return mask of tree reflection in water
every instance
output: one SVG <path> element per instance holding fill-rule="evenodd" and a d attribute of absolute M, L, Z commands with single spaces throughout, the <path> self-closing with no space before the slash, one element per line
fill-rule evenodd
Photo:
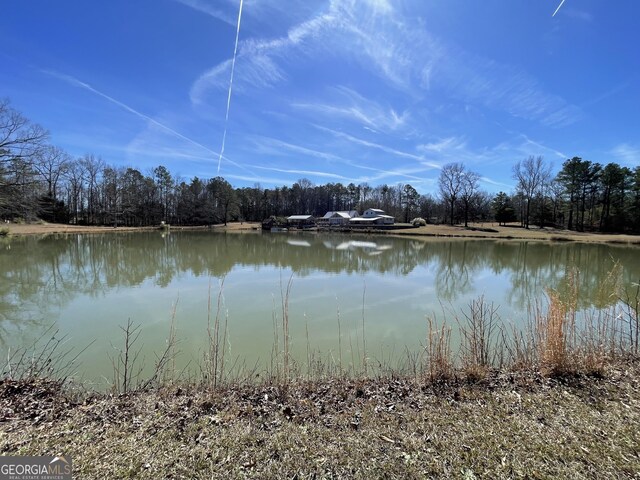
<path fill-rule="evenodd" d="M 390 278 L 406 283 L 407 303 L 411 303 L 417 279 L 433 278 L 433 285 L 421 285 L 435 289 L 435 300 L 455 304 L 457 300 L 484 293 L 491 297 L 486 279 L 502 277 L 508 286 L 504 295 L 511 308 L 525 312 L 530 302 L 538 300 L 546 287 L 564 292 L 567 277 L 574 271 L 579 295 L 579 309 L 607 307 L 617 301 L 610 293 L 614 280 L 608 274 L 618 261 L 621 285 L 629 286 L 640 278 L 640 248 L 630 246 L 571 243 L 554 244 L 541 242 L 472 240 L 419 240 L 383 236 L 291 234 L 227 234 L 204 232 L 180 232 L 172 233 L 132 233 L 30 237 L 3 239 L 0 245 L 0 334 L 3 342 L 20 334 L 30 335 L 56 321 L 62 309 L 80 295 L 100 299 L 113 291 L 136 287 L 149 282 L 161 289 L 191 278 L 227 276 L 235 269 L 250 268 L 257 273 L 264 269 L 289 271 L 298 279 L 320 272 L 335 275 L 354 275 Z"/>

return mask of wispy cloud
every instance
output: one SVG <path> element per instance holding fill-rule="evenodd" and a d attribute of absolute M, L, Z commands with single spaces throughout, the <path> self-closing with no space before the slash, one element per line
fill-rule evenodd
<path fill-rule="evenodd" d="M 611 149 L 609 153 L 619 159 L 621 162 L 631 166 L 636 166 L 640 165 L 640 146 L 635 146 L 627 143 L 623 143 L 618 145 Z"/>
<path fill-rule="evenodd" d="M 230 25 L 235 26 L 236 24 L 234 16 L 230 11 L 226 11 L 204 0 L 174 0 L 177 2 L 222 21 Z"/>
<path fill-rule="evenodd" d="M 550 127 L 563 127 L 576 122 L 583 116 L 579 107 L 570 104 L 557 95 L 546 93 L 535 79 L 525 72 L 513 67 L 499 63 L 489 59 L 453 49 L 450 52 L 450 59 L 439 66 L 437 81 L 454 98 L 477 105 L 481 105 L 492 110 L 504 111 L 513 116 L 535 121 Z"/>
<path fill-rule="evenodd" d="M 359 177 L 358 182 L 377 182 L 383 180 L 392 178 L 397 179 L 404 179 L 409 180 L 413 183 L 423 182 L 426 178 L 416 175 L 424 172 L 433 171 L 433 167 L 423 166 L 400 167 L 393 169 L 384 169 L 374 168 L 356 164 L 353 164 L 354 167 L 375 172 L 377 173 L 375 175 L 363 176 Z"/>
<path fill-rule="evenodd" d="M 578 121 L 582 115 L 580 108 L 567 102 L 559 96 L 546 92 L 534 77 L 519 69 L 468 52 L 437 38 L 421 23 L 399 14 L 389 1 L 330 0 L 328 6 L 311 18 L 301 22 L 288 30 L 286 35 L 270 39 L 248 39 L 241 43 L 238 59 L 238 77 L 239 89 L 268 87 L 288 79 L 287 68 L 293 58 L 314 60 L 320 56 L 356 62 L 364 69 L 371 71 L 394 88 L 413 98 L 421 98 L 435 87 L 458 100 L 507 113 L 552 127 L 562 127 Z M 294 102 L 293 107 L 304 108 L 328 115 L 336 115 L 359 122 L 367 128 L 393 130 L 408 123 L 407 112 L 373 105 L 353 90 L 343 89 L 341 93 L 346 98 L 346 102 L 308 101 Z M 203 102 L 209 90 L 224 88 L 229 64 L 225 61 L 202 74 L 191 87 L 191 97 L 195 104 Z M 305 62 L 295 61 L 298 67 Z"/>
<path fill-rule="evenodd" d="M 262 88 L 273 85 L 287 78 L 281 65 L 295 55 L 310 58 L 319 52 L 335 57 L 356 59 L 364 68 L 375 70 L 385 79 L 399 88 L 409 89 L 408 76 L 413 68 L 411 50 L 416 48 L 425 51 L 421 38 L 411 38 L 411 35 L 403 34 L 402 26 L 394 17 L 394 10 L 390 2 L 383 0 L 330 0 L 327 8 L 290 28 L 284 36 L 268 39 L 247 39 L 241 43 L 238 62 L 240 88 Z M 223 88 L 224 83 L 220 77 L 228 67 L 225 61 L 199 76 L 191 88 L 192 100 L 201 103 L 207 90 Z"/>
<path fill-rule="evenodd" d="M 580 21 L 588 23 L 592 23 L 595 17 L 591 13 L 573 8 L 564 8 L 562 12 L 566 15 L 574 19 L 580 20 Z"/>
<path fill-rule="evenodd" d="M 338 131 L 318 125 L 314 125 L 315 128 L 332 134 L 333 136 L 344 139 L 352 143 L 370 148 L 375 149 L 400 157 L 416 160 L 424 163 L 426 160 L 423 156 L 403 151 L 377 143 L 366 140 Z M 438 164 L 433 163 L 428 165 L 432 168 L 441 168 Z"/>
<path fill-rule="evenodd" d="M 175 143 L 172 138 L 165 134 L 164 130 L 150 123 L 132 139 L 126 147 L 125 152 L 128 158 L 133 162 L 138 163 L 142 157 L 166 160 L 171 159 L 177 160 L 181 163 L 188 162 L 192 166 L 197 165 L 199 169 L 206 169 L 205 176 L 212 177 L 218 174 L 216 169 L 218 156 L 205 155 L 203 151 L 195 146 Z M 250 175 L 256 174 L 246 163 L 232 159 L 227 155 L 222 155 L 222 161 L 225 168 L 224 176 L 232 172 L 236 173 L 240 171 Z"/>
<path fill-rule="evenodd" d="M 301 154 L 309 157 L 313 157 L 331 161 L 343 161 L 344 159 L 334 154 L 305 147 L 273 138 L 261 136 L 250 137 L 250 139 L 256 147 L 255 153 L 263 154 L 282 155 L 289 154 L 286 152 L 292 152 L 295 154 Z"/>
<path fill-rule="evenodd" d="M 420 177 L 415 174 L 433 170 L 434 166 L 418 164 L 418 165 L 407 166 L 388 169 L 364 165 L 331 153 L 310 148 L 268 137 L 256 136 L 249 138 L 257 148 L 252 153 L 264 155 L 275 155 L 279 156 L 293 154 L 306 157 L 317 158 L 333 163 L 344 164 L 343 171 L 348 167 L 374 173 L 370 175 L 355 175 L 350 177 L 344 173 L 335 173 L 319 172 L 319 177 L 335 178 L 356 183 L 375 182 L 387 179 L 405 179 L 415 182 L 422 181 L 424 177 Z M 303 170 L 290 169 L 263 166 L 249 165 L 249 167 L 267 169 L 284 173 L 301 173 Z M 304 170 L 309 175 L 315 175 L 316 171 Z M 303 161 L 300 157 L 298 161 Z"/>
<path fill-rule="evenodd" d="M 504 164 L 505 160 L 510 160 L 514 162 L 519 158 L 547 153 L 552 153 L 562 158 L 567 158 L 564 154 L 531 139 L 523 134 L 516 134 L 506 131 L 515 137 L 500 142 L 492 146 L 471 148 L 463 137 L 453 136 L 417 146 L 419 150 L 423 151 L 442 164 L 453 162 L 462 162 L 471 170 L 481 169 L 486 172 L 488 166 Z M 483 175 L 480 180 L 487 185 L 510 189 L 514 186 L 510 183 L 506 183 L 487 176 Z M 497 176 L 504 177 L 504 172 L 499 172 Z"/>
<path fill-rule="evenodd" d="M 351 88 L 342 86 L 331 90 L 337 93 L 338 102 L 333 104 L 316 102 L 312 103 L 299 102 L 291 104 L 295 108 L 306 110 L 328 116 L 332 118 L 339 117 L 345 118 L 366 127 L 372 131 L 382 131 L 387 132 L 401 130 L 409 124 L 410 116 L 407 110 L 400 113 L 390 107 L 383 107 L 378 103 L 366 98 Z"/>
<path fill-rule="evenodd" d="M 327 172 L 312 170 L 289 169 L 252 165 L 252 167 L 257 169 L 297 175 L 317 177 L 330 178 L 340 180 L 350 180 L 349 178 L 339 174 Z"/>
<path fill-rule="evenodd" d="M 483 182 L 490 185 L 501 187 L 505 187 L 508 189 L 513 189 L 515 185 L 496 181 L 492 179 L 485 176 L 483 176 L 479 179 Z"/>
<path fill-rule="evenodd" d="M 132 114 L 160 128 L 174 136 L 179 138 L 208 152 L 216 156 L 217 153 L 200 143 L 184 135 L 170 127 L 145 114 L 106 94 L 96 89 L 90 85 L 71 76 L 57 72 L 48 70 L 41 70 L 43 73 L 59 79 L 73 86 L 84 89 L 122 108 Z"/>
<path fill-rule="evenodd" d="M 44 73 L 59 79 L 69 84 L 86 90 L 122 108 L 132 114 L 148 122 L 149 126 L 158 128 L 212 155 L 210 159 L 213 162 L 214 157 L 220 156 L 220 159 L 229 165 L 236 167 L 253 175 L 254 173 L 243 164 L 235 161 L 226 156 L 214 151 L 202 144 L 182 134 L 174 129 L 110 96 L 96 89 L 90 85 L 71 76 L 57 72 L 41 70 Z M 154 143 L 156 149 L 160 151 L 166 150 L 166 153 L 174 157 L 205 161 L 207 157 L 203 157 L 194 153 L 186 152 L 180 154 L 180 150 L 172 146 L 166 147 L 161 147 L 156 143 Z M 139 135 L 128 147 L 131 153 L 138 152 L 150 152 L 148 140 L 142 141 Z"/>
<path fill-rule="evenodd" d="M 626 81 L 619 84 L 586 102 L 581 105 L 583 107 L 591 106 L 597 104 L 610 97 L 614 96 L 624 90 L 631 85 L 632 85 L 631 81 Z"/>
<path fill-rule="evenodd" d="M 303 50 L 306 45 L 306 40 L 320 35 L 327 26 L 333 23 L 334 17 L 330 14 L 320 14 L 290 29 L 285 36 L 277 38 L 264 40 L 250 39 L 241 42 L 237 59 L 238 65 L 237 89 L 241 92 L 248 88 L 263 88 L 271 86 L 285 79 L 286 75 L 276 61 L 277 57 L 286 58 L 289 50 L 295 48 Z M 220 89 L 226 86 L 225 79 L 231 66 L 231 60 L 227 60 L 217 65 L 200 75 L 191 86 L 190 95 L 192 102 L 198 104 L 204 102 L 209 91 L 213 89 Z"/>
<path fill-rule="evenodd" d="M 551 152 L 556 156 L 562 159 L 567 159 L 568 155 L 567 154 L 547 146 L 539 142 L 534 141 L 524 134 L 518 135 L 525 141 L 527 145 L 532 145 L 544 151 Z"/>
<path fill-rule="evenodd" d="M 279 186 L 286 185 L 291 183 L 291 179 L 285 178 L 272 177 L 268 177 L 257 175 L 246 175 L 230 174 L 226 174 L 225 179 L 237 180 L 246 182 L 250 182 L 262 184 L 273 185 Z"/>
<path fill-rule="evenodd" d="M 238 94 L 244 92 L 249 88 L 265 88 L 285 79 L 286 75 L 273 59 L 266 55 L 255 55 L 248 57 L 241 54 L 237 57 L 238 67 L 235 90 Z M 228 88 L 228 81 L 232 65 L 232 59 L 222 62 L 199 76 L 191 86 L 189 95 L 192 103 L 197 105 L 206 103 L 208 94 L 212 89 L 221 90 Z"/>
<path fill-rule="evenodd" d="M 449 137 L 441 140 L 425 144 L 419 145 L 418 149 L 423 151 L 439 153 L 448 152 L 452 150 L 461 150 L 466 146 L 466 142 L 462 139 L 457 137 Z"/>

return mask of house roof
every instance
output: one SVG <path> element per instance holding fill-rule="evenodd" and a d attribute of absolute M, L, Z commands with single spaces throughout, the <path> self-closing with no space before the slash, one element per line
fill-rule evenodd
<path fill-rule="evenodd" d="M 358 216 L 358 212 L 354 210 L 352 211 L 329 211 L 321 218 L 326 219 L 328 219 L 337 215 L 343 218 L 352 218 Z"/>
<path fill-rule="evenodd" d="M 310 220 L 314 218 L 312 215 L 292 215 L 288 217 L 287 216 L 287 220 Z"/>
<path fill-rule="evenodd" d="M 380 209 L 373 208 L 370 208 L 366 210 L 369 211 L 379 213 L 384 213 L 384 210 Z"/>
<path fill-rule="evenodd" d="M 337 211 L 339 212 L 333 212 L 335 213 L 331 216 L 334 217 L 339 216 L 339 217 L 347 219 L 351 218 L 350 214 L 347 212 Z"/>

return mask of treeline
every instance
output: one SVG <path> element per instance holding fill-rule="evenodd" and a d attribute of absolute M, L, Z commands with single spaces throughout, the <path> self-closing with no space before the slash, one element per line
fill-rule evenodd
<path fill-rule="evenodd" d="M 541 157 L 530 157 L 513 166 L 514 192 L 492 195 L 478 188 L 482 177 L 459 163 L 445 164 L 439 175 L 437 193 L 420 195 L 411 184 L 381 185 L 328 183 L 316 186 L 304 178 L 291 185 L 268 189 L 261 186 L 234 188 L 222 177 L 203 179 L 195 177 L 187 181 L 177 177 L 162 165 L 144 173 L 133 167 L 115 167 L 93 155 L 73 158 L 61 149 L 48 143 L 48 133 L 12 108 L 7 99 L 0 102 L 0 215 L 3 219 L 32 221 L 38 218 L 51 222 L 97 225 L 117 225 L 134 226 L 157 225 L 162 221 L 180 225 L 199 225 L 243 221 L 261 221 L 272 216 L 280 217 L 295 214 L 312 214 L 318 216 L 333 210 L 364 210 L 372 207 L 381 208 L 401 222 L 408 222 L 419 216 L 431 223 L 464 223 L 476 221 L 519 222 L 527 229 L 532 225 L 564 227 L 574 230 L 640 232 L 640 165 L 632 169 L 613 163 L 603 165 L 576 157 L 566 160 L 557 176 L 551 175 L 551 166 Z"/>

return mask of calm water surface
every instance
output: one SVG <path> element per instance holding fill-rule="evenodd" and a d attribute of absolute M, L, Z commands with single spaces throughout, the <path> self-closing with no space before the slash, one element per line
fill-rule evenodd
<path fill-rule="evenodd" d="M 464 309 L 479 295 L 499 306 L 501 320 L 517 324 L 524 322 L 529 302 L 541 299 L 545 288 L 564 289 L 568 272 L 577 267 L 581 309 L 604 308 L 615 302 L 604 280 L 616 261 L 621 264 L 623 285 L 629 287 L 640 278 L 640 248 L 630 246 L 483 240 L 422 240 L 373 236 L 293 234 L 232 234 L 201 232 L 145 233 L 12 238 L 0 243 L 0 354 L 4 360 L 11 349 L 27 346 L 53 325 L 69 337 L 69 347 L 80 348 L 94 342 L 81 358 L 78 371 L 84 381 L 100 382 L 113 376 L 109 357 L 121 343 L 120 327 L 130 319 L 143 327 L 139 343 L 149 366 L 166 341 L 174 308 L 181 365 L 197 365 L 206 349 L 209 289 L 214 317 L 220 297 L 220 317 L 228 321 L 230 357 L 243 359 L 249 364 L 270 361 L 274 342 L 274 322 L 282 318 L 282 292 L 293 274 L 289 308 L 292 354 L 305 362 L 308 348 L 338 357 L 338 320 L 345 364 L 362 346 L 362 320 L 364 314 L 367 349 L 370 358 L 388 358 L 408 347 L 417 349 L 425 337 L 427 316 L 443 318 L 443 311 Z"/>

